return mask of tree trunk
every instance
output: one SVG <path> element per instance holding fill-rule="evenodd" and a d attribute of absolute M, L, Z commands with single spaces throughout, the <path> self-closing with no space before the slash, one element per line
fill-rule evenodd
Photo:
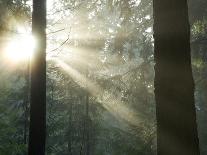
<path fill-rule="evenodd" d="M 35 38 L 37 42 L 35 50 L 33 56 L 31 64 L 31 97 L 30 101 L 31 105 L 30 114 L 30 121 L 29 142 L 29 155 L 44 155 L 45 153 L 45 148 L 46 126 L 46 51 L 46 34 L 45 30 L 46 26 L 46 0 L 33 0 L 33 4 L 32 25 L 32 29 L 33 35 Z"/>
<path fill-rule="evenodd" d="M 155 50 L 155 93 L 157 116 L 157 149 L 158 155 L 199 155 L 199 146 L 197 130 L 195 106 L 194 103 L 194 83 L 192 75 L 190 49 L 190 30 L 188 18 L 187 0 L 154 0 L 154 28 Z"/>

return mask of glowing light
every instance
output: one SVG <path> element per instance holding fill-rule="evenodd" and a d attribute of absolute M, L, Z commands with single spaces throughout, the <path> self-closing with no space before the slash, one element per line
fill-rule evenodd
<path fill-rule="evenodd" d="M 85 88 L 91 95 L 97 98 L 98 102 L 114 116 L 131 124 L 138 127 L 141 122 L 140 115 L 132 109 L 126 106 L 128 105 L 122 101 L 121 100 L 121 94 L 117 96 L 113 94 L 113 93 L 109 91 L 105 91 L 100 85 L 94 82 L 93 82 L 85 76 L 67 64 L 61 60 L 59 59 L 54 59 L 52 60 L 56 61 L 59 66 L 75 81 L 81 86 Z"/>
<path fill-rule="evenodd" d="M 28 60 L 31 57 L 34 50 L 35 44 L 35 39 L 30 35 L 21 35 L 21 36 L 13 38 L 9 41 L 8 42 L 6 46 L 5 51 L 6 57 L 10 60 L 17 62 L 18 61 Z"/>
<path fill-rule="evenodd" d="M 145 32 L 150 33 L 152 32 L 152 27 L 150 27 L 146 29 Z"/>

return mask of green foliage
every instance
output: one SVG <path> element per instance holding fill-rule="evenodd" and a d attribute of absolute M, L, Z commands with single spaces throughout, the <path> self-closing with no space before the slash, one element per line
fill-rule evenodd
<path fill-rule="evenodd" d="M 97 89 L 101 88 L 102 94 L 95 94 L 89 92 L 89 116 L 86 113 L 86 102 L 85 98 L 88 90 L 78 80 L 71 77 L 68 73 L 52 62 L 48 62 L 48 86 L 48 96 L 47 100 L 48 104 L 48 132 L 47 149 L 49 154 L 69 154 L 69 144 L 73 154 L 86 154 L 86 143 L 90 143 L 90 154 L 131 154 L 154 154 L 156 149 L 155 144 L 155 113 L 153 89 L 153 55 L 152 34 L 151 30 L 152 24 L 152 1 L 141 1 L 140 3 L 132 1 L 76 1 L 63 1 L 60 5 L 66 10 L 52 10 L 60 17 L 65 20 L 59 20 L 59 23 L 54 25 L 55 21 L 54 17 L 49 15 L 49 25 L 54 24 L 50 27 L 52 32 L 57 28 L 64 31 L 56 33 L 50 35 L 51 42 L 60 35 L 64 37 L 62 40 L 57 40 L 60 44 L 67 39 L 67 33 L 69 33 L 71 39 L 58 49 L 58 51 L 54 51 L 64 62 L 97 85 Z M 127 115 L 116 113 L 116 104 L 111 110 L 103 104 L 114 104 L 106 100 L 118 101 L 128 109 L 133 109 L 140 121 L 138 124 L 132 124 L 127 119 Z M 70 54 L 70 49 L 67 50 L 67 46 L 71 47 L 71 58 L 66 56 Z M 89 142 L 85 138 L 87 134 L 89 128 Z M 86 117 L 89 117 L 89 122 L 87 121 Z"/>
<path fill-rule="evenodd" d="M 23 142 L 22 144 L 23 139 L 22 134 L 22 117 L 23 113 L 21 108 L 22 104 L 21 96 L 23 92 L 23 87 L 24 85 L 20 79 L 20 81 L 16 79 L 14 74 L 10 73 L 6 73 L 8 74 L 3 74 L 1 75 L 0 96 L 0 119 L 1 117 L 0 124 L 0 154 L 5 155 L 12 155 L 23 154 L 26 150 L 26 146 Z"/>
<path fill-rule="evenodd" d="M 26 1 L 19 0 L 1 0 L 0 3 L 0 33 L 8 33 L 15 32 L 16 28 L 16 25 L 23 22 L 27 21 L 29 24 L 30 20 L 29 22 L 31 15 L 30 9 L 31 11 L 31 9 L 27 2 L 29 1 L 25 0 Z"/>
<path fill-rule="evenodd" d="M 104 155 L 108 154 L 115 155 L 121 155 L 128 154 L 133 155 L 140 154 L 144 155 L 155 154 L 156 150 L 156 146 L 155 137 L 156 133 L 155 116 L 155 108 L 153 90 L 153 80 L 154 76 L 153 69 L 153 48 L 152 25 L 152 0 L 133 1 L 117 0 L 88 1 L 72 0 L 61 1 L 55 0 L 53 8 L 48 9 L 48 55 L 54 56 L 62 61 L 78 73 L 76 78 L 69 73 L 57 63 L 52 60 L 47 60 L 47 147 L 46 145 L 47 154 L 55 155 L 78 154 L 86 154 L 88 145 L 90 146 L 90 155 Z M 23 95 L 26 84 L 23 72 L 19 76 L 12 74 L 17 81 L 11 84 L 14 90 L 10 89 L 2 95 L 7 103 L 13 97 L 13 102 L 3 106 L 0 110 L 5 111 L 13 106 L 13 112 L 8 113 L 3 118 L 8 118 L 9 125 L 3 129 L 10 133 L 1 132 L 8 140 L 16 134 L 17 140 L 8 147 L 3 147 L 5 152 L 10 147 L 15 147 L 8 150 L 17 155 L 19 150 L 24 151 L 26 147 L 23 143 L 24 112 Z M 84 85 L 84 77 L 96 87 L 93 93 Z M 14 8 L 20 7 L 24 11 L 21 5 L 15 3 Z M 2 119 L 2 125 L 6 123 Z"/>
<path fill-rule="evenodd" d="M 131 0 L 127 1 L 123 0 L 89 0 L 85 1 L 79 0 L 63 0 L 65 1 L 54 0 L 54 3 L 48 11 L 48 55 L 58 57 L 73 69 L 88 79 L 94 84 L 95 82 L 96 89 L 101 88 L 101 93 L 93 94 L 79 81 L 75 79 L 56 63 L 52 60 L 47 61 L 47 145 L 46 149 L 48 155 L 86 154 L 87 145 L 90 145 L 90 155 L 104 155 L 108 154 L 113 155 L 150 155 L 155 154 L 156 150 L 156 134 L 155 111 L 153 80 L 154 81 L 153 61 L 152 0 L 145 0 L 137 1 Z M 24 114 L 29 112 L 25 108 L 26 85 L 25 68 L 14 71 L 10 71 L 1 66 L 0 73 L 0 155 L 20 155 L 25 154 L 28 145 L 24 143 L 24 131 L 25 119 L 28 121 L 28 115 Z M 206 83 L 207 76 L 206 69 L 207 65 L 206 20 L 206 0 L 202 0 L 196 1 L 190 0 L 189 3 L 192 38 L 192 64 L 196 86 L 196 90 L 195 94 L 200 136 L 201 150 L 202 155 L 207 155 L 206 145 L 207 143 L 206 122 L 207 102 L 206 95 L 207 91 Z M 23 22 L 30 23 L 30 19 L 31 13 L 28 1 L 16 0 L 0 0 L 0 34 L 6 34 L 15 32 L 17 24 Z M 123 105 L 134 112 L 140 123 L 134 124 L 127 119 L 128 115 L 118 112 L 121 105 Z M 107 107 L 106 105 L 109 101 L 118 104 L 113 107 Z M 87 94 L 89 104 L 88 115 L 86 106 L 87 100 Z M 2 59 L 0 66 L 6 65 Z M 89 134 L 89 140 L 86 139 Z M 25 136 L 28 137 L 27 131 Z"/>

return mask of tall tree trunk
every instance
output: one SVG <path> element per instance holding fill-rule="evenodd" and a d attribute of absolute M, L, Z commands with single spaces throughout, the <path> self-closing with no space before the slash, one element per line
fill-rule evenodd
<path fill-rule="evenodd" d="M 157 114 L 157 147 L 158 155 L 199 155 L 199 146 L 197 130 L 195 106 L 194 103 L 194 83 L 192 75 L 190 49 L 190 30 L 188 16 L 187 0 L 154 0 L 154 28 L 155 50 L 155 94 Z"/>
<path fill-rule="evenodd" d="M 37 43 L 33 56 L 31 64 L 31 97 L 30 104 L 31 102 L 30 119 L 29 143 L 29 155 L 44 155 L 45 153 L 45 149 L 46 127 L 46 51 L 46 31 L 45 33 L 46 25 L 46 0 L 33 0 L 33 4 L 32 25 L 32 29 L 33 35 L 36 39 Z"/>

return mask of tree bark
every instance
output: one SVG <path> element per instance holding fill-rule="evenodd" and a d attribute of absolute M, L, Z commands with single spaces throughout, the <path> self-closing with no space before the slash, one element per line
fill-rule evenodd
<path fill-rule="evenodd" d="M 194 103 L 194 83 L 192 75 L 190 48 L 190 30 L 188 16 L 187 0 L 154 0 L 154 23 L 155 55 L 155 95 L 157 115 L 157 151 L 158 155 L 199 155 L 199 143 L 197 130 L 195 106 Z"/>
<path fill-rule="evenodd" d="M 45 33 L 46 25 L 46 0 L 33 0 L 33 4 L 32 25 L 32 33 L 36 40 L 36 47 L 33 56 L 31 64 L 31 96 L 30 101 L 31 105 L 30 114 L 30 120 L 29 141 L 29 152 L 28 150 L 29 155 L 44 155 L 45 153 L 45 149 L 46 127 L 46 31 Z"/>

